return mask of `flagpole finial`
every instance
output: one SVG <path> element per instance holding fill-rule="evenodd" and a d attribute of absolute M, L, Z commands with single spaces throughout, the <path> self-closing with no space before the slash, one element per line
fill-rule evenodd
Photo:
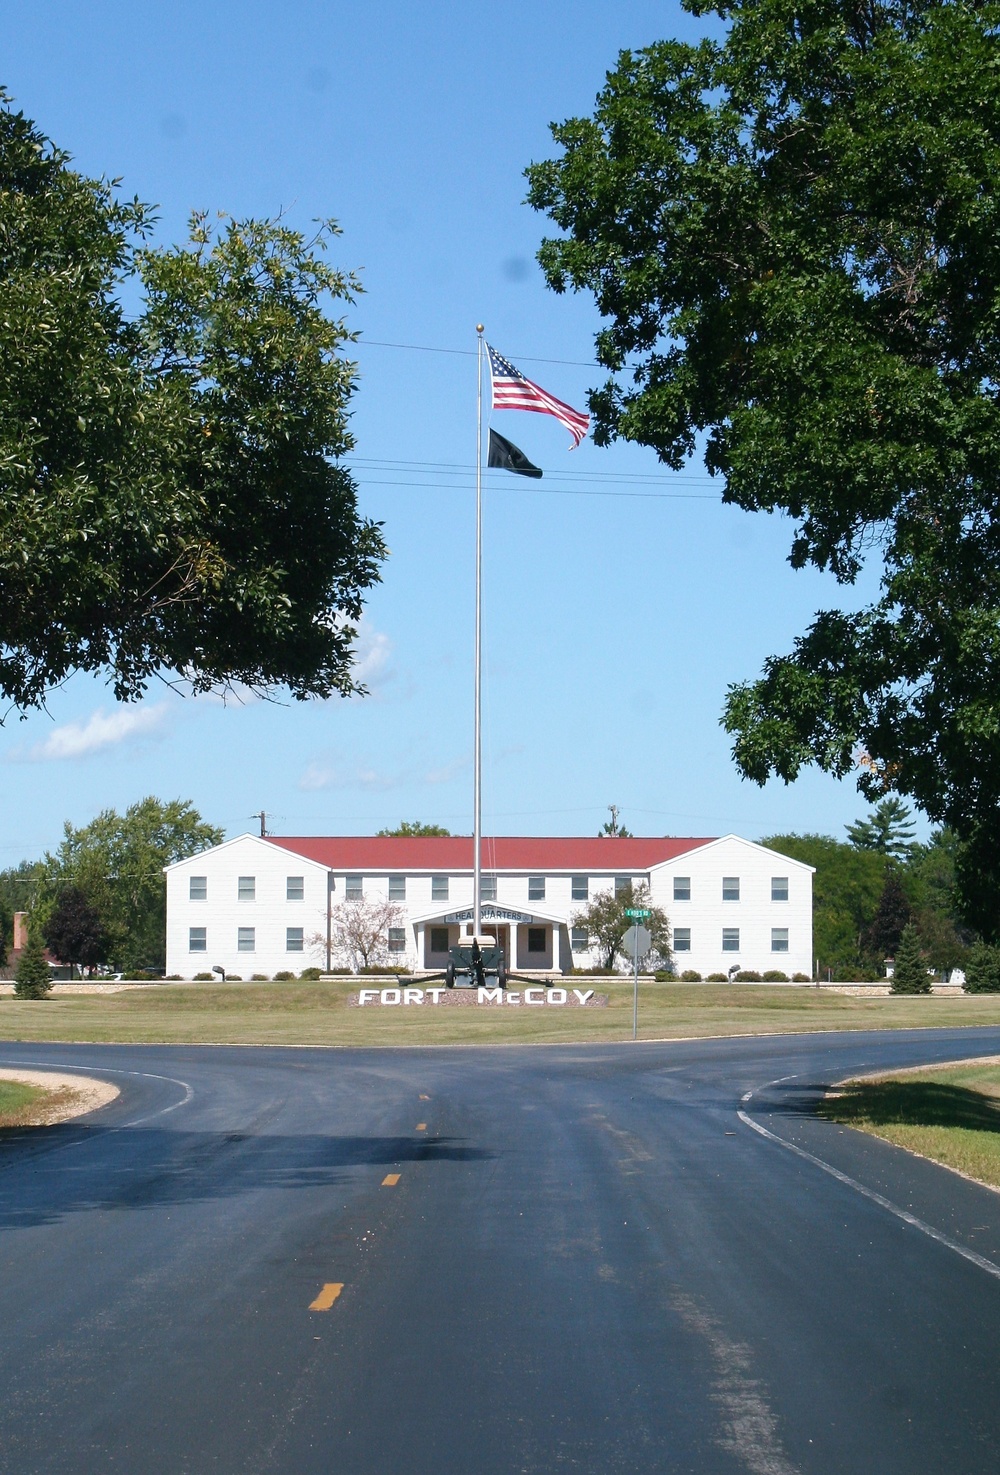
<path fill-rule="evenodd" d="M 484 325 L 480 323 L 476 325 L 476 330 L 478 334 L 482 334 L 484 331 Z"/>

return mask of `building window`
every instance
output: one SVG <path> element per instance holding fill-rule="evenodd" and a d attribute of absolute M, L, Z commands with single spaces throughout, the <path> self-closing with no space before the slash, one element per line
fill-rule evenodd
<path fill-rule="evenodd" d="M 739 952 L 740 948 L 740 933 L 739 928 L 724 928 L 722 932 L 722 951 L 727 952 Z"/>
<path fill-rule="evenodd" d="M 788 885 L 788 877 L 771 877 L 771 898 L 772 902 L 787 902 L 789 898 Z"/>
<path fill-rule="evenodd" d="M 676 901 L 690 901 L 691 897 L 691 881 L 689 876 L 675 876 L 673 879 L 673 899 Z"/>
<path fill-rule="evenodd" d="M 632 886 L 632 879 L 628 876 L 616 876 L 614 879 L 614 893 L 617 898 L 625 893 L 630 891 Z"/>
<path fill-rule="evenodd" d="M 430 931 L 430 949 L 432 953 L 439 954 L 447 953 L 449 949 L 449 929 L 445 927 L 432 927 Z"/>
<path fill-rule="evenodd" d="M 244 952 L 251 953 L 255 951 L 255 929 L 252 927 L 240 927 L 238 930 L 238 938 L 237 947 L 239 952 Z"/>
<path fill-rule="evenodd" d="M 439 901 L 447 901 L 449 898 L 449 876 L 432 876 L 431 887 L 431 892 L 432 900 Z"/>
<path fill-rule="evenodd" d="M 546 929 L 529 927 L 527 931 L 527 950 L 529 954 L 544 954 L 546 950 Z"/>
<path fill-rule="evenodd" d="M 586 876 L 573 876 L 571 879 L 571 898 L 575 901 L 586 901 L 589 897 L 589 878 Z"/>
<path fill-rule="evenodd" d="M 255 901 L 255 876 L 240 876 L 238 879 L 238 897 L 239 901 Z"/>
<path fill-rule="evenodd" d="M 493 875 L 480 874 L 480 901 L 496 902 L 497 898 L 497 877 Z"/>
<path fill-rule="evenodd" d="M 304 929 L 301 927 L 290 927 L 286 929 L 286 952 L 304 952 Z"/>
<path fill-rule="evenodd" d="M 191 927 L 189 930 L 189 952 L 207 952 L 207 929 L 204 927 Z"/>
<path fill-rule="evenodd" d="M 363 877 L 360 875 L 347 875 L 345 879 L 345 900 L 363 900 Z"/>
<path fill-rule="evenodd" d="M 300 901 L 304 900 L 304 877 L 300 876 L 288 876 L 286 879 L 286 900 L 291 901 Z"/>
<path fill-rule="evenodd" d="M 676 952 L 691 952 L 691 929 L 686 927 L 678 927 L 673 929 L 673 950 Z"/>
<path fill-rule="evenodd" d="M 189 899 L 195 901 L 203 901 L 207 900 L 207 877 L 203 876 L 191 876 L 189 879 Z"/>
<path fill-rule="evenodd" d="M 771 931 L 771 951 L 785 953 L 789 952 L 789 932 L 787 928 L 773 928 Z"/>
<path fill-rule="evenodd" d="M 388 879 L 388 897 L 390 901 L 398 902 L 406 900 L 406 880 L 405 876 L 399 875 L 391 875 Z"/>
<path fill-rule="evenodd" d="M 571 947 L 573 952 L 586 952 L 589 948 L 589 934 L 587 929 L 582 927 L 573 927 L 571 930 Z"/>
<path fill-rule="evenodd" d="M 740 899 L 740 877 L 722 877 L 722 897 L 723 901 L 734 901 L 738 902 Z"/>
<path fill-rule="evenodd" d="M 404 927 L 390 927 L 388 930 L 388 946 L 390 953 L 400 953 L 405 952 L 406 944 L 406 931 Z"/>
<path fill-rule="evenodd" d="M 534 876 L 528 878 L 528 901 L 544 901 L 546 894 L 546 882 L 544 876 Z"/>

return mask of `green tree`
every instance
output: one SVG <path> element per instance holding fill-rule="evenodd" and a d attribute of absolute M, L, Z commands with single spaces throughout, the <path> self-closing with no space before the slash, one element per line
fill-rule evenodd
<path fill-rule="evenodd" d="M 90 824 L 78 829 L 66 822 L 63 842 L 54 854 L 46 854 L 42 863 L 45 878 L 43 894 L 46 916 L 50 915 L 60 890 L 69 883 L 82 889 L 99 915 L 108 936 L 108 958 L 122 971 L 163 968 L 165 957 L 165 885 L 163 867 L 221 842 L 224 832 L 202 820 L 190 801 L 162 801 L 150 796 L 130 806 L 123 815 L 113 810 L 102 811 Z"/>
<path fill-rule="evenodd" d="M 822 974 L 828 969 L 847 977 L 864 969 L 867 963 L 862 954 L 862 936 L 876 915 L 885 880 L 886 857 L 876 852 L 860 851 L 853 846 L 826 836 L 814 834 L 765 836 L 759 843 L 814 867 L 813 890 L 813 950 Z"/>
<path fill-rule="evenodd" d="M 879 851 L 901 862 L 905 862 L 914 851 L 914 838 L 915 828 L 911 819 L 912 811 L 896 796 L 888 796 L 871 811 L 868 817 L 846 827 L 849 841 L 858 848 Z"/>
<path fill-rule="evenodd" d="M 905 928 L 911 922 L 912 912 L 899 874 L 895 866 L 886 869 L 883 887 L 875 915 L 861 935 L 860 950 L 874 961 L 875 966 L 881 969 L 882 961 L 888 956 L 894 956 Z"/>
<path fill-rule="evenodd" d="M 71 973 L 74 966 L 90 969 L 106 962 L 109 955 L 110 941 L 99 912 L 81 886 L 67 885 L 59 891 L 55 905 L 45 924 L 45 940 L 53 956 L 61 962 L 70 965 Z"/>
<path fill-rule="evenodd" d="M 649 889 L 645 882 L 636 887 L 630 883 L 618 891 L 609 890 L 596 894 L 586 907 L 574 914 L 571 925 L 586 929 L 592 946 L 596 945 L 601 961 L 600 966 L 611 969 L 623 952 L 622 942 L 626 931 L 637 923 L 625 915 L 626 908 L 641 908 L 650 910 L 651 916 L 640 924 L 650 931 L 652 939 L 650 953 L 662 968 L 671 968 L 670 930 L 667 916 L 662 909 L 651 905 Z"/>
<path fill-rule="evenodd" d="M 893 974 L 890 987 L 893 994 L 926 994 L 931 992 L 931 982 L 917 929 L 909 923 L 903 930 L 895 957 Z"/>
<path fill-rule="evenodd" d="M 186 245 L 153 249 L 147 243 L 155 218 L 147 205 L 119 198 L 114 184 L 85 178 L 0 91 L 0 554 L 0 599 L 5 613 L 0 659 L 0 695 L 21 709 L 40 706 L 48 689 L 76 669 L 108 671 L 119 700 L 138 698 L 154 675 L 167 675 L 199 692 L 241 682 L 258 690 L 285 684 L 296 698 L 359 690 L 351 673 L 356 619 L 386 551 L 378 526 L 359 517 L 355 484 L 340 460 L 352 447 L 347 415 L 357 370 L 343 352 L 353 335 L 329 307 L 353 299 L 358 283 L 322 260 L 337 227 L 326 221 L 311 240 L 275 221 L 193 218 Z M 125 314 L 124 295 L 139 299 L 138 311 Z"/>
<path fill-rule="evenodd" d="M 942 972 L 965 966 L 969 948 L 976 941 L 976 933 L 962 921 L 956 882 L 956 862 L 960 847 L 954 833 L 945 828 L 934 831 L 928 843 L 915 846 L 906 867 L 906 884 L 915 920 L 928 961 L 932 967 Z"/>
<path fill-rule="evenodd" d="M 34 902 L 39 883 L 39 869 L 37 863 L 23 861 L 18 865 L 0 871 L 0 966 L 5 966 L 13 940 L 13 917 L 16 912 L 30 910 Z"/>
<path fill-rule="evenodd" d="M 969 993 L 1000 993 L 1000 948 L 979 942 L 969 952 L 964 968 L 965 975 L 964 990 Z"/>
<path fill-rule="evenodd" d="M 29 926 L 25 945 L 18 957 L 15 974 L 14 995 L 19 998 L 36 1000 L 46 998 L 52 987 L 52 979 L 44 948 L 41 929 L 33 921 Z"/>
<path fill-rule="evenodd" d="M 385 828 L 376 832 L 378 836 L 405 837 L 447 837 L 452 832 L 441 826 L 414 821 L 403 821 L 395 828 Z"/>
<path fill-rule="evenodd" d="M 599 837 L 607 836 L 616 837 L 631 837 L 632 832 L 625 827 L 619 820 L 619 807 L 613 804 L 608 806 L 610 818 L 604 822 L 598 833 Z"/>
<path fill-rule="evenodd" d="M 796 568 L 813 564 L 850 584 L 874 553 L 883 586 L 867 609 L 821 612 L 790 654 L 767 660 L 761 680 L 730 689 L 724 718 L 741 774 L 763 784 L 772 773 L 790 781 L 810 762 L 838 776 L 859 771 L 859 787 L 873 801 L 898 791 L 960 837 L 959 880 L 967 919 L 992 935 L 1000 931 L 1000 527 L 994 491 L 1000 479 L 1000 89 L 997 85 L 998 4 L 966 0 L 681 0 L 687 10 L 728 20 L 726 37 L 690 45 L 670 40 L 619 57 L 593 113 L 553 128 L 562 156 L 529 168 L 529 200 L 561 229 L 538 253 L 550 286 L 591 290 L 604 320 L 596 355 L 612 374 L 589 398 L 599 445 L 620 437 L 649 446 L 673 468 L 703 445 L 708 469 L 725 479 L 724 500 L 748 510 L 785 511 L 795 523 L 789 559 Z"/>

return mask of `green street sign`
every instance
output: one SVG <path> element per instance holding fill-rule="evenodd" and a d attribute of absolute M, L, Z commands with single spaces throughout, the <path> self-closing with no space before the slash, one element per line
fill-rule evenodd
<path fill-rule="evenodd" d="M 647 909 L 635 908 L 624 908 L 624 914 L 627 918 L 646 919 L 651 916 L 651 911 Z"/>

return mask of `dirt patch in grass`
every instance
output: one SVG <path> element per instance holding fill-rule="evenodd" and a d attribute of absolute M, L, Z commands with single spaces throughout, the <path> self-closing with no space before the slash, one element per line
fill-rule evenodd
<path fill-rule="evenodd" d="M 120 1094 L 118 1087 L 108 1082 L 78 1075 L 15 1068 L 0 1070 L 0 1128 L 50 1125 L 77 1117 L 107 1104 Z"/>
<path fill-rule="evenodd" d="M 954 1065 L 913 1070 L 844 1082 L 820 1104 L 819 1113 L 826 1119 L 867 1132 L 941 1164 L 990 1187 L 1000 1189 L 1000 1059 L 993 1057 Z"/>

